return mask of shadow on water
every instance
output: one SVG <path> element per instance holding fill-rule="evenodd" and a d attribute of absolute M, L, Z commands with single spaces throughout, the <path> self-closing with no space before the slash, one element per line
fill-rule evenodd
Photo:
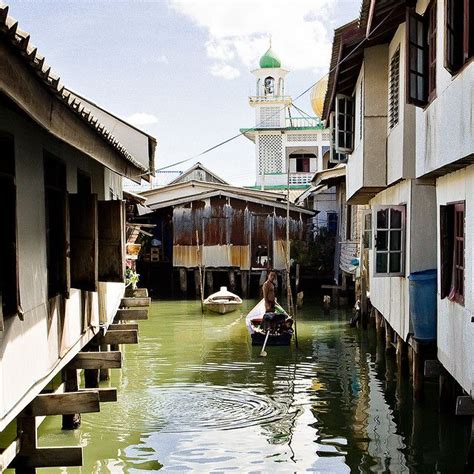
<path fill-rule="evenodd" d="M 192 301 L 162 301 L 153 303 L 149 320 L 140 324 L 140 345 L 126 347 L 124 369 L 113 372 L 110 385 L 118 388 L 119 402 L 102 405 L 100 414 L 83 415 L 83 426 L 75 432 L 61 432 L 59 418 L 48 420 L 41 428 L 40 445 L 84 445 L 84 468 L 71 468 L 64 472 L 139 472 L 159 470 L 219 470 L 292 472 L 306 470 L 331 472 L 462 472 L 467 449 L 468 427 L 466 421 L 447 415 L 437 415 L 437 384 L 428 385 L 427 402 L 415 406 L 408 377 L 398 378 L 394 356 L 387 356 L 382 345 L 377 346 L 375 332 L 348 328 L 349 313 L 334 310 L 326 316 L 320 306 L 308 301 L 298 316 L 299 347 L 269 347 L 266 359 L 259 357 L 260 348 L 252 348 L 245 326 L 245 315 L 255 302 L 246 301 L 243 311 L 222 316 L 209 314 L 201 315 L 199 303 Z M 50 468 L 47 472 L 61 472 Z"/>

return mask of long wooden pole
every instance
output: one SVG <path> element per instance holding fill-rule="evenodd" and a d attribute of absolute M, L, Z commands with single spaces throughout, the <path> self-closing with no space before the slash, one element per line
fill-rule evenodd
<path fill-rule="evenodd" d="M 298 347 L 297 326 L 296 316 L 295 312 L 293 308 L 293 300 L 291 287 L 290 268 L 290 227 L 289 229 L 290 221 L 290 163 L 289 156 L 288 154 L 287 163 L 287 198 L 286 221 L 286 267 L 287 289 L 287 296 L 290 314 L 293 318 L 295 331 L 295 341 L 296 347 Z"/>
<path fill-rule="evenodd" d="M 200 244 L 198 231 L 196 228 L 196 232 L 197 254 L 198 259 L 199 277 L 200 295 L 201 305 L 201 309 L 202 313 L 204 313 L 203 296 L 203 288 L 202 267 L 202 258 L 200 248 Z"/>

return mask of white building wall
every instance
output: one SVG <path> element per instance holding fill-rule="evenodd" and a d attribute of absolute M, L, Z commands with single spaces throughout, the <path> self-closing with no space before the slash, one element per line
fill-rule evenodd
<path fill-rule="evenodd" d="M 431 104 L 424 108 L 416 108 L 416 176 L 422 176 L 443 166 L 473 154 L 474 146 L 474 62 L 470 62 L 459 73 L 454 76 L 444 67 L 444 43 L 445 7 L 444 2 L 437 1 L 437 33 L 436 97 Z M 417 3 L 417 11 L 423 13 L 429 1 L 424 0 Z"/>
<path fill-rule="evenodd" d="M 461 170 L 446 175 L 438 179 L 436 189 L 438 209 L 438 223 L 439 221 L 439 206 L 459 201 L 465 201 L 465 302 L 464 306 L 451 301 L 447 298 L 440 299 L 440 272 L 438 272 L 438 359 L 468 393 L 474 390 L 474 331 L 471 319 L 474 315 L 474 225 L 474 164 Z M 437 243 L 440 249 L 440 237 L 438 232 Z M 438 268 L 441 268 L 440 256 L 438 256 Z"/>
<path fill-rule="evenodd" d="M 375 276 L 375 253 L 373 247 L 369 252 L 370 278 L 370 295 L 373 306 L 379 310 L 392 327 L 405 340 L 410 331 L 409 300 L 409 285 L 408 276 L 413 272 L 437 268 L 435 239 L 427 239 L 426 235 L 435 235 L 436 229 L 435 187 L 432 183 L 417 183 L 413 180 L 405 180 L 383 191 L 371 200 L 370 204 L 373 210 L 376 205 L 406 205 L 405 270 L 405 276 L 386 277 L 382 276 Z M 374 226 L 376 221 L 374 214 L 372 220 Z"/>
<path fill-rule="evenodd" d="M 67 166 L 67 188 L 70 193 L 77 193 L 77 169 L 91 174 L 92 191 L 98 194 L 99 199 L 108 199 L 108 190 L 105 185 L 106 181 L 117 196 L 121 196 L 121 180 L 110 175 L 105 179 L 104 167 L 88 157 L 49 136 L 30 121 L 25 120 L 15 113 L 3 107 L 0 116 L 0 130 L 13 134 L 15 142 L 19 269 L 21 303 L 24 314 L 23 321 L 18 316 L 5 318 L 5 328 L 0 338 L 0 432 L 4 428 L 47 382 L 66 359 L 73 356 L 93 334 L 87 332 L 89 321 L 83 322 L 81 294 L 79 290 L 71 289 L 71 298 L 66 300 L 63 313 L 53 304 L 48 304 L 47 291 L 45 210 L 43 167 L 43 150 L 45 149 L 63 160 Z M 112 319 L 119 305 L 124 288 L 122 283 L 102 283 L 100 293 L 86 293 L 92 300 L 92 311 L 89 316 L 91 326 L 99 326 L 99 296 L 103 301 L 103 318 Z"/>

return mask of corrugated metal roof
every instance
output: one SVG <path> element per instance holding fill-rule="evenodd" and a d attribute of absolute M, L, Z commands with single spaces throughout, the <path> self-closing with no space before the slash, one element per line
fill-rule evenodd
<path fill-rule="evenodd" d="M 82 103 L 79 99 L 69 92 L 60 81 L 60 77 L 56 75 L 51 71 L 51 67 L 45 61 L 45 57 L 38 53 L 37 49 L 30 41 L 30 35 L 18 28 L 18 22 L 8 15 L 9 6 L 0 1 L 0 37 L 16 50 L 19 55 L 49 91 L 67 106 L 70 111 L 79 117 L 93 129 L 105 140 L 126 160 L 142 171 L 150 171 L 140 163 L 139 163 L 104 125 L 100 123 Z"/>

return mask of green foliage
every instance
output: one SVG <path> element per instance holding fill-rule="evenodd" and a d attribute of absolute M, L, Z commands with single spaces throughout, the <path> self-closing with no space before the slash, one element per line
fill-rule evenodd
<path fill-rule="evenodd" d="M 327 227 L 322 227 L 317 230 L 313 240 L 305 242 L 300 241 L 292 243 L 291 252 L 291 258 L 301 265 L 302 269 L 309 269 L 324 273 L 332 273 L 334 266 L 334 260 L 336 237 L 334 234 L 330 233 Z"/>
<path fill-rule="evenodd" d="M 127 287 L 131 286 L 132 290 L 137 288 L 137 284 L 139 280 L 140 275 L 137 273 L 132 269 L 128 267 L 127 266 L 125 273 L 125 278 L 126 287 Z"/>

